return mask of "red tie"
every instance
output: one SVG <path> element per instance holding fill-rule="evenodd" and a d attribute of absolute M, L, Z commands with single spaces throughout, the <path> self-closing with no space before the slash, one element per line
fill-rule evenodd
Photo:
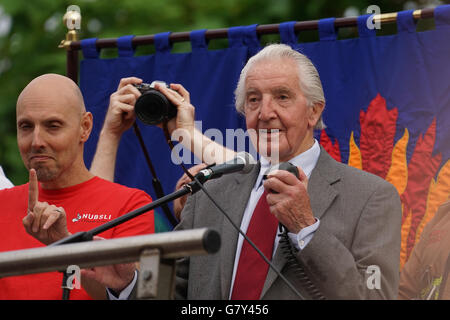
<path fill-rule="evenodd" d="M 248 242 L 244 240 L 239 260 L 231 300 L 254 300 L 259 299 L 268 271 L 268 265 L 252 246 Z M 278 220 L 270 213 L 266 198 L 267 192 L 264 191 L 257 204 L 254 211 L 246 234 L 270 261 L 271 260 L 276 232 L 278 224 Z"/>

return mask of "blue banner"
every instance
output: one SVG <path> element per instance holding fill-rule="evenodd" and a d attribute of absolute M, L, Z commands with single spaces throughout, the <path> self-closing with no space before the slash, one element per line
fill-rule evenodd
<path fill-rule="evenodd" d="M 294 33 L 294 22 L 280 23 L 280 37 L 282 42 L 307 55 L 316 66 L 322 79 L 326 100 L 324 119 L 327 128 L 315 136 L 335 159 L 374 173 L 394 184 L 401 196 L 404 209 L 402 233 L 402 265 L 406 260 L 423 227 L 450 193 L 450 128 L 450 41 L 450 5 L 436 7 L 434 13 L 435 29 L 416 33 L 416 24 L 411 11 L 399 12 L 397 20 L 397 34 L 377 37 L 376 30 L 367 27 L 368 16 L 358 17 L 359 38 L 338 40 L 333 18 L 319 20 L 319 41 L 301 43 L 302 34 Z M 94 130 L 86 146 L 86 163 L 91 162 L 110 96 L 116 89 L 122 77 L 137 76 L 148 82 L 159 80 L 181 84 L 190 92 L 192 104 L 196 107 L 196 120 L 202 121 L 202 131 L 212 128 L 219 129 L 225 138 L 225 129 L 245 128 L 245 120 L 235 111 L 233 93 L 241 70 L 248 58 L 260 49 L 255 25 L 229 28 L 228 48 L 221 50 L 209 50 L 204 30 L 192 31 L 191 36 L 192 51 L 188 53 L 171 53 L 168 31 L 155 36 L 155 54 L 135 57 L 131 42 L 132 36 L 121 37 L 118 42 L 118 58 L 101 60 L 93 38 L 82 41 L 84 59 L 81 63 L 80 84 L 88 110 L 94 114 Z M 156 198 L 151 182 L 151 175 L 135 134 L 130 130 L 124 134 L 120 145 L 116 171 L 116 182 L 145 190 Z M 171 161 L 170 151 L 161 129 L 138 122 L 165 193 L 171 193 L 183 171 Z"/>

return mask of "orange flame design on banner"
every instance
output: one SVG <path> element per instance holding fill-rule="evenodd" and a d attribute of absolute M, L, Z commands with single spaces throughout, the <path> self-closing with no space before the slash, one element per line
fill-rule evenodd
<path fill-rule="evenodd" d="M 378 94 L 371 102 L 366 112 L 360 111 L 360 121 L 361 129 L 359 148 L 354 139 L 354 135 L 352 131 L 349 143 L 349 154 L 348 165 L 373 173 L 390 182 L 395 186 L 400 196 L 402 204 L 402 219 L 400 265 L 401 269 L 407 260 L 415 244 L 419 239 L 424 227 L 432 218 L 440 205 L 446 200 L 450 193 L 450 159 L 443 166 L 441 154 L 432 155 L 436 136 L 436 120 L 432 122 L 424 135 L 420 135 L 417 141 L 412 155 L 408 164 L 406 152 L 409 140 L 409 132 L 406 128 L 402 137 L 394 144 L 398 113 L 397 108 L 387 109 L 385 99 Z M 342 161 L 337 140 L 333 144 L 324 129 L 321 133 L 320 142 L 326 151 L 337 161 Z"/>

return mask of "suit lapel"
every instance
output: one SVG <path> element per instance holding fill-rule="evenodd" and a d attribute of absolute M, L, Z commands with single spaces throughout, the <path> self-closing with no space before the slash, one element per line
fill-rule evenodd
<path fill-rule="evenodd" d="M 340 176 L 337 163 L 321 146 L 321 151 L 318 162 L 311 175 L 308 185 L 308 192 L 310 199 L 311 207 L 315 217 L 320 219 L 328 208 L 329 208 L 338 193 L 332 185 L 340 180 Z"/>
<path fill-rule="evenodd" d="M 243 215 L 253 187 L 258 176 L 260 168 L 259 161 L 258 163 L 249 174 L 235 174 L 233 183 L 229 183 L 224 191 L 228 200 L 229 198 L 229 205 L 226 211 L 234 223 L 240 228 Z M 228 300 L 230 290 L 235 257 L 239 233 L 229 221 L 226 217 L 224 217 L 221 231 L 222 245 L 220 250 L 221 258 L 221 277 L 222 299 Z"/>
<path fill-rule="evenodd" d="M 320 155 L 316 166 L 312 172 L 308 184 L 308 195 L 309 193 L 311 207 L 315 217 L 319 219 L 323 216 L 326 211 L 330 206 L 338 193 L 332 185 L 336 182 L 340 180 L 339 172 L 335 165 L 336 163 L 321 146 L 321 150 Z M 285 255 L 279 245 L 272 260 L 272 261 L 277 270 L 281 272 L 287 261 Z M 269 268 L 268 274 L 261 294 L 261 299 L 270 288 L 278 276 L 272 268 Z"/>

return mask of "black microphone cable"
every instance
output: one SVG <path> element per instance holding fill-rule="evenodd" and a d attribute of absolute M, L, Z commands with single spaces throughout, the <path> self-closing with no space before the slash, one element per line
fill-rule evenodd
<path fill-rule="evenodd" d="M 258 253 L 269 266 L 285 283 L 301 300 L 305 300 L 305 299 L 286 277 L 284 277 L 281 273 L 265 256 L 261 251 L 232 220 L 229 216 L 213 198 L 206 189 L 200 181 L 195 176 L 193 177 L 197 184 L 207 196 L 213 203 L 222 213 L 232 225 L 244 238 Z"/>

